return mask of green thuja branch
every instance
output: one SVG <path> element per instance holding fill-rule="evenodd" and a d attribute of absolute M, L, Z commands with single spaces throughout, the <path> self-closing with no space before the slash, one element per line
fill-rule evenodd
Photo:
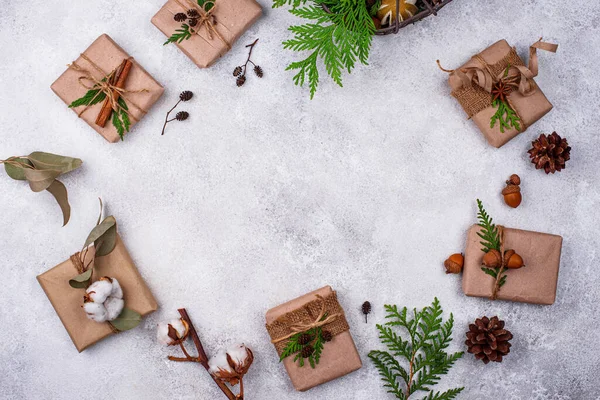
<path fill-rule="evenodd" d="M 130 118 L 127 112 L 128 111 L 128 107 L 125 101 L 121 98 L 119 98 L 118 103 L 120 107 L 118 111 L 113 111 L 111 121 L 122 141 L 124 138 L 124 133 L 129 131 L 131 125 Z M 105 100 L 106 95 L 98 89 L 91 89 L 82 97 L 72 102 L 69 106 L 69 108 L 75 108 L 81 106 L 92 106 Z M 105 79 L 101 80 L 105 82 Z"/>
<path fill-rule="evenodd" d="M 461 387 L 442 392 L 433 392 L 431 387 L 438 383 L 443 375 L 447 374 L 450 369 L 457 360 L 462 357 L 463 352 L 449 354 L 444 350 L 450 345 L 454 320 L 452 313 L 445 323 L 442 318 L 443 309 L 436 297 L 431 306 L 426 307 L 421 310 L 413 309 L 410 316 L 406 307 L 399 311 L 397 306 L 385 305 L 388 321 L 383 325 L 377 325 L 381 342 L 388 347 L 388 351 L 373 350 L 369 353 L 369 357 L 378 370 L 387 392 L 393 394 L 398 399 L 405 400 L 418 391 L 429 392 L 428 396 L 423 400 L 452 400 L 465 388 Z M 405 340 L 395 332 L 399 328 L 409 334 Z"/>
<path fill-rule="evenodd" d="M 165 45 L 176 42 L 179 43 L 184 42 L 182 41 L 187 40 L 192 37 L 192 33 L 188 24 L 183 23 L 180 28 L 175 30 L 175 31 L 167 40 L 163 45 Z"/>
<path fill-rule="evenodd" d="M 326 339 L 322 327 L 315 327 L 303 332 L 296 333 L 288 339 L 285 347 L 280 357 L 280 362 L 286 358 L 294 355 L 294 362 L 298 361 L 298 366 L 302 368 L 305 364 L 305 358 L 314 370 L 319 363 Z M 303 343 L 301 339 L 307 335 L 311 339 Z M 320 321 L 327 319 L 327 314 L 322 317 Z"/>
<path fill-rule="evenodd" d="M 490 123 L 490 127 L 493 128 L 498 121 L 499 125 L 500 133 L 504 133 L 506 129 L 514 128 L 520 131 L 521 127 L 520 124 L 520 120 L 516 113 L 510 106 L 508 103 L 499 99 L 497 99 L 492 101 L 492 107 L 497 108 L 496 112 L 491 118 Z"/>
<path fill-rule="evenodd" d="M 366 65 L 375 28 L 370 12 L 365 5 L 364 0 L 330 0 L 320 1 L 306 0 L 274 0 L 273 8 L 288 5 L 292 7 L 290 12 L 297 17 L 313 21 L 309 23 L 288 27 L 295 37 L 283 42 L 284 48 L 300 52 L 309 52 L 308 56 L 300 61 L 292 62 L 286 70 L 296 70 L 293 80 L 296 85 L 302 86 L 308 81 L 311 99 L 315 95 L 319 82 L 318 59 L 322 60 L 328 75 L 341 87 L 343 70 L 351 73 L 355 66 L 357 61 Z"/>
<path fill-rule="evenodd" d="M 483 246 L 482 251 L 487 252 L 493 249 L 500 251 L 500 240 L 498 230 L 495 224 L 493 224 L 493 220 L 485 210 L 481 201 L 477 198 L 478 212 L 477 217 L 479 221 L 478 225 L 482 228 L 480 232 L 477 233 L 479 237 L 485 240 L 479 243 Z"/>
<path fill-rule="evenodd" d="M 197 10 L 192 9 L 187 11 L 187 13 L 177 13 L 174 17 L 177 22 L 187 21 L 187 23 L 183 22 L 180 28 L 175 30 L 175 31 L 167 40 L 163 45 L 166 45 L 172 43 L 180 43 L 191 38 L 195 32 L 193 26 L 197 26 L 199 16 Z M 215 0 L 197 0 L 197 4 L 206 12 L 209 12 L 215 5 Z M 181 16 L 181 19 L 177 19 Z"/>

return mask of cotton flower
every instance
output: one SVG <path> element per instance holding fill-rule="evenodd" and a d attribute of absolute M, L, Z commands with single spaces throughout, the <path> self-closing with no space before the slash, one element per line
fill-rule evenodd
<path fill-rule="evenodd" d="M 83 307 L 89 319 L 99 322 L 111 321 L 117 318 L 123 310 L 124 305 L 122 288 L 116 278 L 106 277 L 102 277 L 87 288 Z"/>
<path fill-rule="evenodd" d="M 243 344 L 237 344 L 230 347 L 226 350 L 222 349 L 217 352 L 208 362 L 209 368 L 209 372 L 215 377 L 221 380 L 226 381 L 232 385 L 236 385 L 243 377 L 247 372 L 253 361 L 253 352 Z"/>
<path fill-rule="evenodd" d="M 182 319 L 172 319 L 172 320 L 158 324 L 157 335 L 157 339 L 160 344 L 167 345 L 177 345 L 181 343 L 187 336 L 189 331 L 189 327 L 186 321 Z"/>

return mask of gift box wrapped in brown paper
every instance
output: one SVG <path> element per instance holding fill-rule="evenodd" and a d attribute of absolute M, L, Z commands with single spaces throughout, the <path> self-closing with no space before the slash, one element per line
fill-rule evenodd
<path fill-rule="evenodd" d="M 294 356 L 284 358 L 283 363 L 296 390 L 305 391 L 317 386 L 348 374 L 361 368 L 362 363 L 351 335 L 343 310 L 338 302 L 336 293 L 329 285 L 271 309 L 266 314 L 266 327 L 279 355 L 285 347 L 286 341 L 277 341 L 281 338 L 293 333 L 292 327 L 293 325 L 314 323 L 325 306 L 325 315 L 333 316 L 340 315 L 330 323 L 323 326 L 323 330 L 329 330 L 333 335 L 333 339 L 325 344 L 320 360 L 314 369 L 307 362 L 302 368 L 294 360 Z"/>
<path fill-rule="evenodd" d="M 125 79 L 121 98 L 126 102 L 131 128 L 148 112 L 151 107 L 163 94 L 164 88 L 132 58 L 107 35 L 103 34 L 92 43 L 50 87 L 67 105 L 84 96 L 94 86 L 96 81 L 100 81 L 113 71 L 117 69 L 124 60 L 129 59 L 132 64 Z M 103 101 L 90 106 L 81 106 L 72 108 L 74 112 L 108 141 L 113 143 L 119 141 L 120 137 L 117 130 L 109 118 L 104 128 L 96 123 L 101 109 L 105 106 Z"/>
<path fill-rule="evenodd" d="M 548 305 L 555 303 L 562 245 L 562 237 L 550 234 L 508 228 L 504 228 L 504 248 L 513 250 L 523 258 L 525 267 L 506 270 L 506 282 L 498 292 L 497 299 Z M 481 269 L 484 253 L 481 243 L 482 239 L 477 235 L 481 228 L 477 225 L 473 225 L 468 232 L 465 254 L 462 285 L 464 294 L 470 296 L 491 298 L 495 280 Z"/>
<path fill-rule="evenodd" d="M 536 50 L 541 49 L 556 52 L 556 45 L 539 41 L 533 44 L 530 49 L 530 64 L 527 68 L 514 48 L 509 46 L 506 40 L 500 40 L 470 59 L 469 61 L 456 70 L 450 70 L 449 83 L 452 90 L 452 94 L 459 102 L 469 118 L 473 120 L 488 142 L 493 146 L 499 148 L 540 119 L 552 109 L 552 105 L 541 90 L 533 80 L 538 72 L 538 60 Z M 510 78 L 514 78 L 511 82 L 511 91 L 507 98 L 519 118 L 520 130 L 510 127 L 501 132 L 499 121 L 491 128 L 491 119 L 497 110 L 492 104 L 492 83 L 496 83 L 504 77 L 508 66 L 510 69 Z"/>
<path fill-rule="evenodd" d="M 179 22 L 174 19 L 174 14 L 185 13 L 189 10 L 196 10 L 201 16 L 193 29 L 196 29 L 190 38 L 175 43 L 200 69 L 209 67 L 230 50 L 233 45 L 238 39 L 262 14 L 260 6 L 253 0 L 218 0 L 214 3 L 214 7 L 207 12 L 194 0 L 169 0 L 154 16 L 151 21 L 156 27 L 168 37 L 172 36 L 176 30 L 181 28 L 183 22 Z"/>
<path fill-rule="evenodd" d="M 78 274 L 77 268 L 71 258 L 36 277 L 42 287 L 77 349 L 79 353 L 88 347 L 114 333 L 109 323 L 99 323 L 87 318 L 86 312 L 82 309 L 84 290 L 72 288 L 68 281 Z M 94 276 L 112 276 L 119 281 L 123 291 L 125 306 L 139 313 L 143 316 L 157 310 L 158 306 L 156 301 L 134 264 L 120 237 L 117 234 L 117 241 L 114 250 L 105 256 L 97 257 L 95 261 Z M 87 261 L 92 258 L 93 250 L 87 252 Z"/>

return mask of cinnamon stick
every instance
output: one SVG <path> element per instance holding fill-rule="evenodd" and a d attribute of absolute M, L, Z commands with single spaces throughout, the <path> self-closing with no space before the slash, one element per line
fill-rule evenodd
<path fill-rule="evenodd" d="M 185 308 L 179 309 L 178 310 L 183 320 L 188 324 L 191 337 L 197 349 L 198 353 L 198 362 L 208 371 L 209 370 L 208 359 L 196 330 Z M 225 383 L 219 380 L 209 373 L 211 377 L 227 397 L 230 400 L 237 400 L 241 398 L 237 396 L 227 387 Z"/>
<path fill-rule="evenodd" d="M 113 77 L 115 81 L 110 83 L 115 87 L 122 89 L 125 85 L 126 80 L 133 64 L 130 59 L 124 59 L 123 61 L 117 69 Z M 95 122 L 99 126 L 103 127 L 105 126 L 113 111 L 111 102 L 108 96 L 107 96 L 102 105 L 102 107 Z M 118 101 L 119 97 L 120 97 L 119 93 L 115 91 L 113 94 L 115 102 Z"/>

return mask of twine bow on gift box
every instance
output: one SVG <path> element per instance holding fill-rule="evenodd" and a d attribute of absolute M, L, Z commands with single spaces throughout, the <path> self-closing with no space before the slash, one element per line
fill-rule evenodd
<path fill-rule="evenodd" d="M 500 130 L 504 133 L 504 127 L 511 127 L 503 119 L 503 113 L 507 114 L 506 118 L 512 122 L 512 126 L 522 133 L 528 128 L 511 101 L 509 94 L 515 90 L 522 96 L 530 96 L 536 92 L 537 86 L 533 78 L 538 75 L 538 62 L 537 49 L 556 53 L 558 45 L 545 42 L 541 38 L 530 46 L 529 67 L 525 66 L 513 47 L 503 59 L 491 65 L 479 54 L 472 57 L 480 66 L 466 67 L 454 70 L 449 70 L 442 67 L 438 59 L 437 63 L 440 69 L 459 78 L 461 82 L 461 87 L 454 90 L 452 94 L 460 103 L 467 114 L 469 119 L 486 108 L 492 106 L 499 108 L 498 112 L 492 117 L 491 126 L 495 125 L 496 119 L 500 121 Z M 476 90 L 477 87 L 484 90 Z"/>
<path fill-rule="evenodd" d="M 104 102 L 95 122 L 99 126 L 104 127 L 113 113 L 112 121 L 120 136 L 123 140 L 123 133 L 129 131 L 130 122 L 129 118 L 140 120 L 129 112 L 128 104 L 133 106 L 143 114 L 148 112 L 138 105 L 125 95 L 129 93 L 140 93 L 149 92 L 149 89 L 129 90 L 124 89 L 125 82 L 130 70 L 133 65 L 131 58 L 124 59 L 122 63 L 114 70 L 109 73 L 107 73 L 89 58 L 84 53 L 80 56 L 86 61 L 97 71 L 101 74 L 102 78 L 98 79 L 89 71 L 74 62 L 68 67 L 83 74 L 78 79 L 79 84 L 89 91 L 81 98 L 76 100 L 69 105 L 70 108 L 85 106 L 78 114 L 79 117 L 92 106 L 104 100 Z M 91 82 L 91 85 L 85 82 Z"/>
<path fill-rule="evenodd" d="M 217 21 L 215 15 L 213 14 L 217 7 L 218 2 L 215 2 L 213 6 L 208 10 L 201 7 L 198 4 L 191 0 L 182 0 L 187 4 L 183 4 L 180 0 L 175 0 L 176 3 L 181 6 L 183 10 L 195 10 L 198 15 L 193 18 L 198 20 L 195 26 L 189 28 L 191 33 L 196 34 L 202 37 L 200 33 L 202 27 L 205 26 L 208 40 L 211 41 L 214 39 L 215 34 L 226 47 L 228 51 L 232 48 L 229 43 L 219 32 L 216 28 Z"/>

